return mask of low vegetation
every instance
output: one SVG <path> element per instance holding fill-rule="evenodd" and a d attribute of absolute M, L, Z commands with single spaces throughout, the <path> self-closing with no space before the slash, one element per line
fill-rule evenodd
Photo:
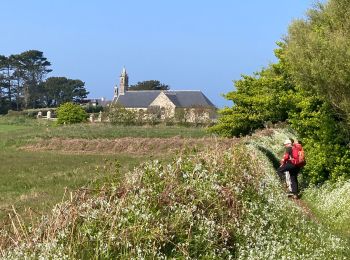
<path fill-rule="evenodd" d="M 136 155 L 155 155 L 157 156 L 173 154 L 188 148 L 195 151 L 207 148 L 215 149 L 218 146 L 225 150 L 238 140 L 234 139 L 212 138 L 182 138 L 178 137 L 164 138 L 157 138 L 123 137 L 125 138 L 112 139 L 99 139 L 99 138 L 91 140 L 83 139 L 71 139 L 53 138 L 51 139 L 38 141 L 21 147 L 21 149 L 28 151 L 52 151 L 85 154 L 96 154 L 100 153 L 105 154 L 117 154 L 124 153 Z"/>
<path fill-rule="evenodd" d="M 123 170 L 131 169 L 142 161 L 146 160 L 151 157 L 147 155 L 142 156 L 124 153 L 113 154 L 109 153 L 95 153 L 91 154 L 67 153 L 60 152 L 56 150 L 46 151 L 35 151 L 19 149 L 21 146 L 37 142 L 41 136 L 45 136 L 52 129 L 58 129 L 59 127 L 48 126 L 35 120 L 30 120 L 23 118 L 0 118 L 0 157 L 2 158 L 0 166 L 0 222 L 5 224 L 8 213 L 12 211 L 12 204 L 16 207 L 17 212 L 26 216 L 26 222 L 30 216 L 28 212 L 31 212 L 33 219 L 39 217 L 47 212 L 57 203 L 62 200 L 64 193 L 68 193 L 80 187 L 96 182 L 102 181 L 113 172 L 108 165 L 112 164 L 117 160 L 123 163 Z"/>
<path fill-rule="evenodd" d="M 213 120 L 211 119 L 216 112 L 213 108 L 194 106 L 190 108 L 177 108 L 174 115 L 170 116 L 167 111 L 163 109 L 158 106 L 151 106 L 146 109 L 134 110 L 127 109 L 117 104 L 110 107 L 105 111 L 104 116 L 106 118 L 114 125 L 120 125 L 129 126 L 134 125 L 141 126 L 146 125 L 151 126 L 158 125 L 162 124 L 168 126 L 176 126 L 199 127 L 206 127 L 213 124 Z"/>
<path fill-rule="evenodd" d="M 350 181 L 345 181 L 347 182 L 329 183 L 326 184 L 321 187 L 311 187 L 305 190 L 303 198 L 307 202 L 309 206 L 318 217 L 320 219 L 327 225 L 350 240 Z"/>
<path fill-rule="evenodd" d="M 133 167 L 157 154 L 157 158 L 167 160 L 175 150 L 169 152 L 166 148 L 171 144 L 166 138 L 177 136 L 173 141 L 185 143 L 183 137 L 203 137 L 207 135 L 202 128 L 193 129 L 181 127 L 134 127 L 112 126 L 108 124 L 80 124 L 60 126 L 45 120 L 35 120 L 22 116 L 5 116 L 0 118 L 0 155 L 2 159 L 0 166 L 0 222 L 6 224 L 8 213 L 12 211 L 13 204 L 17 212 L 25 217 L 27 222 L 31 216 L 35 219 L 48 212 L 54 205 L 62 200 L 64 193 L 68 193 L 83 186 L 90 186 L 94 183 L 102 182 L 114 172 L 110 167 L 116 160 L 122 164 L 122 173 L 133 168 Z M 134 153 L 124 148 L 133 143 L 130 137 L 144 138 L 143 142 L 149 148 L 146 153 L 139 144 L 132 145 L 135 149 Z M 150 137 L 155 138 L 162 137 L 157 141 L 164 144 L 164 148 L 157 153 L 149 150 L 155 147 L 154 142 L 150 141 Z M 116 150 L 115 144 L 120 136 L 125 138 L 120 144 L 120 149 Z M 102 146 L 98 143 L 103 138 Z M 63 147 L 69 142 L 69 146 Z M 47 141 L 50 145 L 45 145 Z"/>
<path fill-rule="evenodd" d="M 200 258 L 245 259 L 328 259 L 344 259 L 350 255 L 349 248 L 346 240 L 331 233 L 327 228 L 311 219 L 298 207 L 285 197 L 274 173 L 273 164 L 266 159 L 266 155 L 273 154 L 282 147 L 277 145 L 288 136 L 291 132 L 268 131 L 252 138 L 245 138 L 231 149 L 227 150 L 219 149 L 203 150 L 197 153 L 190 153 L 175 157 L 171 163 L 164 164 L 156 160 L 148 161 L 121 178 L 119 165 L 115 170 L 115 175 L 107 184 L 98 186 L 93 190 L 81 190 L 72 195 L 69 200 L 56 206 L 51 214 L 44 218 L 40 225 L 27 229 L 18 218 L 12 217 L 15 229 L 2 233 L 1 241 L 3 257 L 7 259 L 26 258 L 58 258 L 63 259 L 114 258 L 118 259 L 133 258 L 183 258 L 196 259 Z"/>

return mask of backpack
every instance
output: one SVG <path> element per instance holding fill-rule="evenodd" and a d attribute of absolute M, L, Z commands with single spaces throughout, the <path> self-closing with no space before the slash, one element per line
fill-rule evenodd
<path fill-rule="evenodd" d="M 291 161 L 295 166 L 300 167 L 300 168 L 305 166 L 306 164 L 305 156 L 303 148 L 301 144 L 297 143 L 293 145 L 292 150 L 292 159 Z"/>

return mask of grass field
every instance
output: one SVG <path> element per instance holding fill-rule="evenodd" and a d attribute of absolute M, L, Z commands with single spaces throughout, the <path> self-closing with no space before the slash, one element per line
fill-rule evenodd
<path fill-rule="evenodd" d="M 18 148 L 29 143 L 34 143 L 40 140 L 54 138 L 66 138 L 95 139 L 99 138 L 112 139 L 123 137 L 152 137 L 164 138 L 176 136 L 197 138 L 207 136 L 206 132 L 201 128 L 170 127 L 160 126 L 152 127 L 132 126 L 128 127 L 103 124 L 83 124 L 68 126 L 56 126 L 46 121 L 31 120 L 24 118 L 12 118 L 0 117 L 0 158 L 2 158 L 0 166 L 0 220 L 4 218 L 14 205 L 20 214 L 24 214 L 27 208 L 31 208 L 34 212 L 44 213 L 62 199 L 64 193 L 92 183 L 101 182 L 114 172 L 114 167 L 107 167 L 117 160 L 122 166 L 123 173 L 144 161 L 149 159 L 152 155 L 141 155 L 124 153 L 112 154 L 84 154 L 64 153 L 56 151 L 29 151 Z M 159 159 L 167 159 L 170 155 L 163 155 Z"/>
<path fill-rule="evenodd" d="M 0 118 L 0 222 L 4 222 L 0 234 L 0 254 L 6 259 L 26 258 L 31 259 L 59 259 L 63 257 L 81 259 L 122 259 L 139 258 L 150 259 L 159 257 L 225 259 L 231 257 L 241 259 L 349 259 L 349 182 L 336 187 L 310 188 L 299 203 L 287 199 L 276 178 L 272 163 L 267 160 L 265 150 L 276 157 L 281 151 L 281 144 L 291 133 L 286 129 L 262 131 L 253 136 L 237 139 L 212 138 L 201 128 L 167 127 L 163 126 L 147 127 L 118 127 L 105 124 L 83 124 L 59 127 L 44 121 L 30 120 L 23 118 Z M 188 151 L 178 153 L 173 161 L 175 148 Z M 147 160 L 141 167 L 131 169 Z M 13 212 L 12 204 L 19 214 Z"/>
<path fill-rule="evenodd" d="M 287 198 L 277 179 L 273 165 L 266 157 L 266 153 L 258 147 L 263 147 L 273 154 L 284 148 L 279 144 L 289 136 L 289 131 L 264 130 L 254 136 L 241 138 L 232 149 L 218 146 L 214 149 L 205 148 L 176 155 L 174 160 L 164 163 L 154 160 L 145 163 L 117 179 L 111 178 L 103 187 L 78 191 L 68 196 L 64 203 L 59 204 L 37 224 L 24 229 L 21 219 L 12 214 L 13 225 L 5 227 L 8 232 L 0 232 L 0 253 L 4 259 L 26 258 L 31 259 L 207 259 L 349 259 L 350 254 L 348 241 L 320 222 L 300 204 Z M 331 196 L 338 201 L 340 196 L 348 191 L 347 186 L 343 186 Z M 323 202 L 325 211 L 338 206 Z M 349 220 L 345 211 L 333 212 L 338 216 L 338 212 L 344 212 L 344 221 Z M 344 200 L 343 205 L 348 205 L 348 200 Z"/>

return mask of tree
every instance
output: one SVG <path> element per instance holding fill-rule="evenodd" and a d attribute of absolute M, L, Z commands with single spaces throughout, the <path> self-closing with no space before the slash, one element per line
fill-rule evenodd
<path fill-rule="evenodd" d="M 87 97 L 88 93 L 85 87 L 85 83 L 80 80 L 74 80 L 63 77 L 52 77 L 45 81 L 46 75 L 53 70 L 50 69 L 51 63 L 44 57 L 43 52 L 35 50 L 30 50 L 22 53 L 8 56 L 0 55 L 0 113 L 6 113 L 10 109 L 14 109 L 18 110 L 31 107 L 40 107 L 49 106 L 47 107 L 57 106 L 65 102 L 72 102 L 81 103 Z"/>
<path fill-rule="evenodd" d="M 344 123 L 334 111 L 330 103 L 321 96 L 316 95 L 310 91 L 308 91 L 298 88 L 298 90 L 293 96 L 295 105 L 295 109 L 290 111 L 288 120 L 293 129 L 296 130 L 299 136 L 303 140 L 304 148 L 307 153 L 307 164 L 303 172 L 304 180 L 315 184 L 323 182 L 329 179 L 333 181 L 347 176 L 350 177 L 350 158 L 347 145 L 347 135 L 342 124 Z"/>
<path fill-rule="evenodd" d="M 156 80 L 148 80 L 146 81 L 138 82 L 138 83 L 129 87 L 129 90 L 169 90 L 170 88 L 168 85 L 160 83 L 160 81 Z"/>
<path fill-rule="evenodd" d="M 37 106 L 40 98 L 40 94 L 39 90 L 40 88 L 40 84 L 44 81 L 45 77 L 48 73 L 52 71 L 49 67 L 52 64 L 43 56 L 43 52 L 35 50 L 30 50 L 17 55 L 11 55 L 10 57 L 13 62 L 15 69 L 15 73 L 18 77 L 18 81 L 22 81 L 23 87 L 24 108 L 33 107 Z"/>
<path fill-rule="evenodd" d="M 8 57 L 1 55 L 0 56 L 0 97 L 1 109 L 0 113 L 5 113 L 9 109 L 12 107 L 12 102 L 14 98 L 13 87 L 12 83 L 13 77 L 13 65 L 12 60 Z"/>
<path fill-rule="evenodd" d="M 309 162 L 307 170 L 310 181 L 315 183 L 329 179 L 350 178 L 350 155 L 348 147 L 350 139 L 350 18 L 350 2 L 346 0 L 330 0 L 324 4 L 319 4 L 308 12 L 307 19 L 294 21 L 291 25 L 286 39 L 285 58 L 289 72 L 299 90 L 298 96 L 302 97 L 297 104 L 297 113 L 291 113 L 290 118 L 293 127 L 298 130 L 298 133 L 306 139 L 306 147 L 309 151 Z"/>
<path fill-rule="evenodd" d="M 294 91 L 294 87 L 291 83 L 281 64 L 276 64 L 257 73 L 253 76 L 242 75 L 242 79 L 234 82 L 236 89 L 226 94 L 225 98 L 233 102 L 233 107 L 227 107 L 219 111 L 220 116 L 217 124 L 209 129 L 213 132 L 215 132 L 227 137 L 238 136 L 248 134 L 259 128 L 263 128 L 267 121 L 274 123 L 281 121 L 285 121 L 288 117 L 288 112 L 292 109 L 293 105 L 291 97 Z M 280 55 L 277 51 L 275 55 Z"/>
<path fill-rule="evenodd" d="M 72 102 L 81 103 L 83 99 L 87 97 L 88 93 L 84 86 L 86 84 L 80 80 L 76 80 L 68 79 L 64 77 L 49 77 L 43 84 L 43 90 L 45 94 L 45 102 L 46 106 L 57 106 L 63 103 L 68 102 Z"/>
<path fill-rule="evenodd" d="M 84 109 L 80 106 L 80 105 L 69 102 L 67 102 L 58 107 L 57 112 L 57 123 L 60 124 L 71 124 L 78 123 L 86 121 L 86 120 L 88 116 Z"/>
<path fill-rule="evenodd" d="M 318 4 L 317 7 L 309 11 L 308 16 L 306 20 L 297 20 L 291 24 L 288 35 L 286 38 L 286 59 L 288 63 L 289 70 L 297 85 L 301 86 L 304 90 L 312 90 L 330 102 L 335 113 L 347 121 L 348 127 L 350 126 L 350 25 L 350 2 L 347 0 L 331 0 L 324 4 Z"/>
<path fill-rule="evenodd" d="M 251 133 L 253 130 L 264 127 L 265 122 L 287 121 L 292 128 L 296 130 L 303 142 L 308 162 L 303 171 L 303 179 L 308 182 L 316 184 L 329 180 L 335 181 L 341 179 L 350 177 L 350 153 L 348 148 L 349 138 L 344 123 L 344 119 L 332 108 L 332 104 L 327 95 L 320 94 L 313 88 L 307 88 L 302 85 L 298 85 L 291 72 L 292 68 L 287 57 L 287 45 L 279 42 L 279 47 L 275 52 L 279 62 L 252 76 L 243 76 L 241 80 L 235 82 L 236 90 L 228 93 L 225 97 L 233 102 L 233 107 L 227 107 L 220 111 L 221 116 L 217 124 L 210 130 L 225 136 L 237 136 Z"/>

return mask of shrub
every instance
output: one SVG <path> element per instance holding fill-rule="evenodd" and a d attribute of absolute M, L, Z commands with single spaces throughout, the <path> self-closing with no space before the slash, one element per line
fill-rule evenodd
<path fill-rule="evenodd" d="M 332 109 L 330 104 L 322 98 L 311 94 L 311 92 L 301 91 L 295 95 L 295 98 L 302 101 L 297 102 L 295 111 L 291 111 L 289 117 L 289 121 L 292 127 L 296 130 L 303 141 L 308 163 L 304 169 L 304 174 L 307 181 L 313 184 L 322 183 L 327 180 L 336 181 L 342 179 L 350 178 L 350 154 L 347 147 L 348 139 L 348 133 L 342 122 L 337 115 Z"/>
<path fill-rule="evenodd" d="M 57 119 L 58 117 L 57 123 L 60 124 L 68 124 L 79 123 L 87 120 L 88 115 L 82 107 L 76 104 L 69 102 L 61 105 L 57 110 Z"/>
<path fill-rule="evenodd" d="M 132 125 L 136 124 L 137 118 L 137 112 L 135 111 L 129 110 L 119 105 L 115 105 L 111 107 L 107 113 L 108 113 L 108 117 L 111 123 L 111 124 L 118 125 Z"/>

